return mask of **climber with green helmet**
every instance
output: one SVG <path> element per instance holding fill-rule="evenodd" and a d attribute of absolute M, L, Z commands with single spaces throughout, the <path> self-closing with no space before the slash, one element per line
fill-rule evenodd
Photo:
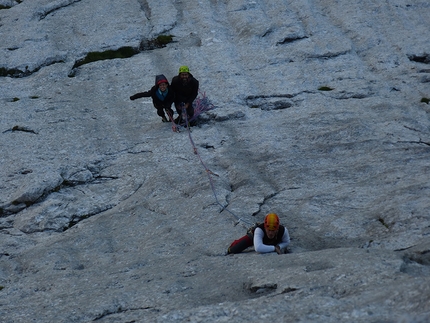
<path fill-rule="evenodd" d="M 178 124 L 185 124 L 185 120 L 183 120 L 182 113 L 184 109 L 186 111 L 186 115 L 188 122 L 192 125 L 194 124 L 194 120 L 192 120 L 194 113 L 193 102 L 196 98 L 198 96 L 199 84 L 198 80 L 194 78 L 189 69 L 188 66 L 180 66 L 178 75 L 174 76 L 171 83 L 171 87 L 175 94 L 175 98 L 174 102 L 176 110 L 179 116 L 175 121 Z"/>
<path fill-rule="evenodd" d="M 254 246 L 255 252 L 262 253 L 277 252 L 279 255 L 287 252 L 287 247 L 290 243 L 290 239 L 288 231 L 286 227 L 280 224 L 279 217 L 274 213 L 268 213 L 265 218 L 264 223 L 260 224 L 257 223 L 254 227 L 250 228 L 245 236 L 233 242 L 228 249 L 227 254 L 233 254 L 241 252 L 249 247 Z"/>

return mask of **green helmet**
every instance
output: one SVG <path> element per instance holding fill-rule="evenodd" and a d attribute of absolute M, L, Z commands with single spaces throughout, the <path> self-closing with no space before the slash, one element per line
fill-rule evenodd
<path fill-rule="evenodd" d="M 179 69 L 179 73 L 189 73 L 189 67 L 187 66 L 181 66 Z"/>

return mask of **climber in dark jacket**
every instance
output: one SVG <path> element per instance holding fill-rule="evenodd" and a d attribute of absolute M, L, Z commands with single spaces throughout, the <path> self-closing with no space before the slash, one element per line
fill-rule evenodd
<path fill-rule="evenodd" d="M 186 121 L 182 119 L 182 111 L 183 107 L 186 111 L 188 120 L 189 122 L 194 115 L 193 101 L 198 97 L 199 84 L 198 80 L 194 78 L 192 74 L 189 72 L 189 68 L 186 66 L 181 66 L 179 69 L 179 74 L 172 79 L 171 87 L 175 94 L 175 98 L 174 100 L 176 111 L 179 115 L 179 116 L 175 121 L 178 125 Z"/>
<path fill-rule="evenodd" d="M 155 84 L 149 91 L 143 92 L 138 93 L 130 96 L 130 100 L 133 100 L 144 97 L 151 97 L 154 106 L 157 110 L 157 114 L 161 117 L 163 122 L 173 121 L 173 115 L 174 113 L 171 107 L 174 100 L 174 92 L 171 88 L 166 77 L 162 74 L 156 76 L 155 80 Z M 164 110 L 167 112 L 167 119 L 166 116 Z"/>

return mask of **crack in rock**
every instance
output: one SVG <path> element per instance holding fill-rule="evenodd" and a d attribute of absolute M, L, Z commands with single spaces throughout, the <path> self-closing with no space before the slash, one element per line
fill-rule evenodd
<path fill-rule="evenodd" d="M 26 66 L 25 71 L 21 70 L 17 68 L 9 68 L 1 67 L 0 70 L 0 77 L 4 77 L 21 78 L 29 76 L 39 71 L 41 68 L 50 66 L 59 63 L 64 63 L 66 59 L 65 55 L 58 55 L 56 56 L 47 58 L 44 63 L 41 64 L 35 68 L 31 70 L 28 69 L 28 66 Z"/>
<path fill-rule="evenodd" d="M 408 55 L 408 59 L 411 61 L 420 63 L 429 64 L 430 64 L 430 54 L 424 53 L 425 54 L 417 55 L 414 54 Z"/>
<path fill-rule="evenodd" d="M 160 35 L 154 39 L 143 39 L 138 47 L 125 46 L 115 49 L 110 49 L 100 52 L 89 52 L 84 56 L 86 57 L 76 60 L 71 70 L 68 75 L 70 77 L 76 77 L 79 67 L 90 63 L 102 60 L 106 60 L 119 58 L 124 59 L 129 58 L 142 52 L 161 48 L 165 47 L 168 43 L 172 41 L 172 36 Z"/>
<path fill-rule="evenodd" d="M 251 216 L 255 216 L 261 212 L 262 208 L 266 202 L 277 195 L 278 195 L 279 192 L 274 192 L 274 193 L 267 195 L 269 196 L 264 196 L 263 201 L 259 203 L 257 203 L 258 205 L 258 210 L 252 213 Z"/>
<path fill-rule="evenodd" d="M 140 308 L 123 308 L 122 306 L 118 305 L 118 307 L 113 309 L 107 309 L 105 310 L 94 318 L 92 321 L 97 321 L 102 319 L 106 317 L 112 315 L 119 314 L 130 311 L 149 310 L 154 309 L 156 308 L 152 306 L 148 306 Z M 129 323 L 134 322 L 136 321 L 132 321 Z"/>
<path fill-rule="evenodd" d="M 147 1 L 145 0 L 137 0 L 137 1 L 140 5 L 141 9 L 144 13 L 147 20 L 150 20 L 151 15 L 152 15 L 150 6 L 149 6 Z"/>
<path fill-rule="evenodd" d="M 291 108 L 295 104 L 291 100 L 287 100 L 295 96 L 291 94 L 281 94 L 279 95 L 268 96 L 262 95 L 248 96 L 246 99 L 245 97 L 246 105 L 252 108 L 258 108 L 264 111 L 279 110 Z"/>
<path fill-rule="evenodd" d="M 62 230 L 64 232 L 71 228 L 80 222 L 91 217 L 104 212 L 113 208 L 116 205 L 110 204 L 112 205 L 108 205 L 104 208 L 101 208 L 93 212 L 86 214 L 82 215 L 78 215 L 72 216 L 72 217 L 68 223 L 68 224 L 63 227 Z"/>
<path fill-rule="evenodd" d="M 82 0 L 58 0 L 50 3 L 41 8 L 35 15 L 37 16 L 39 20 L 43 20 L 47 16 L 52 13 L 56 11 L 71 5 L 77 2 L 79 2 Z"/>
<path fill-rule="evenodd" d="M 287 36 L 282 40 L 276 43 L 276 45 L 282 45 L 294 42 L 308 38 L 307 36 Z"/>
<path fill-rule="evenodd" d="M 309 58 L 314 59 L 324 59 L 322 60 L 337 58 L 337 57 L 346 55 L 352 52 L 350 51 L 352 50 L 342 50 L 344 51 L 333 52 L 329 52 L 319 55 L 310 55 Z"/>
<path fill-rule="evenodd" d="M 39 133 L 33 130 L 28 127 L 24 126 L 15 125 L 15 126 L 10 129 L 3 131 L 3 133 L 10 132 L 14 132 L 19 131 L 29 133 L 37 134 Z"/>
<path fill-rule="evenodd" d="M 250 291 L 253 294 L 263 294 L 272 292 L 276 290 L 278 286 L 277 287 L 277 283 L 273 283 L 269 282 L 267 283 L 245 283 L 244 286 L 245 289 Z"/>

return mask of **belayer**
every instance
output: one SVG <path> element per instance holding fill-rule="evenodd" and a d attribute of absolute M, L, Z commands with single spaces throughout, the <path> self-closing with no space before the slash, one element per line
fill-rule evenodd
<path fill-rule="evenodd" d="M 279 254 L 287 253 L 286 247 L 290 244 L 290 239 L 288 231 L 286 227 L 280 224 L 279 217 L 274 213 L 268 213 L 265 218 L 264 223 L 255 225 L 255 226 L 249 229 L 246 235 L 239 239 L 234 241 L 228 248 L 227 254 L 234 254 L 242 252 L 249 247 L 254 246 L 255 252 L 262 253 L 276 252 Z"/>
<path fill-rule="evenodd" d="M 174 76 L 171 83 L 171 87 L 175 94 L 174 104 L 179 117 L 175 119 L 175 123 L 180 124 L 185 124 L 186 120 L 182 120 L 185 116 L 183 118 L 182 113 L 186 114 L 187 121 L 188 121 L 192 127 L 195 123 L 190 121 L 194 114 L 193 101 L 197 98 L 198 94 L 199 86 L 199 81 L 191 74 L 188 66 L 180 66 L 178 75 Z"/>
<path fill-rule="evenodd" d="M 174 92 L 171 88 L 167 79 L 163 74 L 159 74 L 161 75 L 156 75 L 155 81 L 155 85 L 148 91 L 137 93 L 131 96 L 130 95 L 130 100 L 133 100 L 144 97 L 151 97 L 154 106 L 157 110 L 157 114 L 161 117 L 163 122 L 173 121 L 173 111 L 171 107 L 175 97 Z M 167 118 L 165 114 L 165 110 L 167 114 Z"/>

